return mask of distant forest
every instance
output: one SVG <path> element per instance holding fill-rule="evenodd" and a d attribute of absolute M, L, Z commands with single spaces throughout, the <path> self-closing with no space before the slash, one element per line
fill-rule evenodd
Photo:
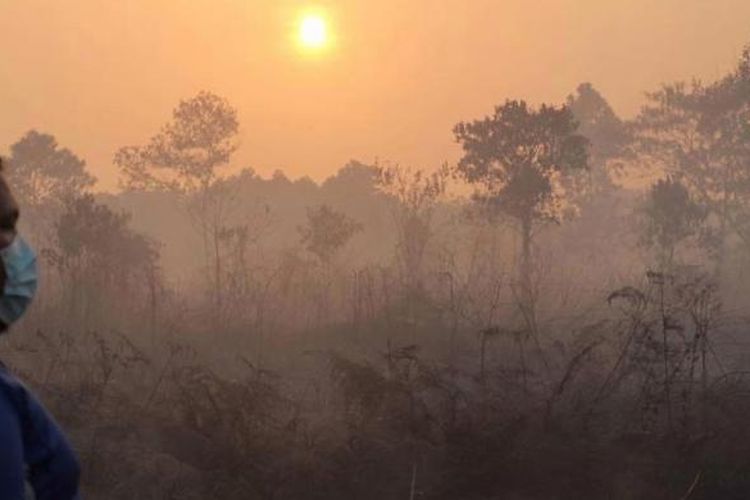
<path fill-rule="evenodd" d="M 452 134 L 462 153 L 456 164 L 409 166 L 392 159 L 349 162 L 320 184 L 308 178 L 290 180 L 280 170 L 268 178 L 233 163 L 240 123 L 231 102 L 209 91 L 176 101 L 173 115 L 142 144 L 124 145 L 112 157 L 120 173 L 121 192 L 94 194 L 95 177 L 84 159 L 55 140 L 54 131 L 32 130 L 16 140 L 4 156 L 4 171 L 22 206 L 22 231 L 38 250 L 43 271 L 41 293 L 28 316 L 3 341 L 2 358 L 40 392 L 70 433 L 83 461 L 86 498 L 117 499 L 511 499 L 750 498 L 750 338 L 750 108 L 750 48 L 730 73 L 714 82 L 669 83 L 646 93 L 638 116 L 622 120 L 591 83 L 581 84 L 564 102 L 540 104 L 511 99 L 455 125 Z"/>

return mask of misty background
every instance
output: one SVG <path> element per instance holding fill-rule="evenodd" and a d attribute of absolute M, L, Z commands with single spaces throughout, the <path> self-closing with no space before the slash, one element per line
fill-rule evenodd
<path fill-rule="evenodd" d="M 291 48 L 295 2 L 129 2 L 106 7 L 94 2 L 5 4 L 4 117 L 1 126 L 4 172 L 22 207 L 21 230 L 39 252 L 42 286 L 31 312 L 2 340 L 2 359 L 38 392 L 67 430 L 82 460 L 87 498 L 357 499 L 745 498 L 750 491 L 748 441 L 748 265 L 750 257 L 750 54 L 743 22 L 750 12 L 742 2 L 551 2 L 542 9 L 522 2 L 326 3 L 336 41 L 330 52 L 311 58 Z"/>

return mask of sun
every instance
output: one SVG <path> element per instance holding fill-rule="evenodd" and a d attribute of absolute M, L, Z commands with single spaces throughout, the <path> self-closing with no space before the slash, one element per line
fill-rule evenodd
<path fill-rule="evenodd" d="M 308 49 L 320 49 L 325 47 L 329 42 L 328 28 L 326 20 L 322 15 L 316 14 L 309 14 L 302 17 L 299 26 L 299 31 L 298 35 L 301 46 Z"/>

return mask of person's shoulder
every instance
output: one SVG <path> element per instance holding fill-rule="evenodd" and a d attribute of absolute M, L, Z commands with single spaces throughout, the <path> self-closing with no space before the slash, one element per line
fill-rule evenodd
<path fill-rule="evenodd" d="M 29 392 L 25 385 L 9 370 L 3 364 L 0 368 L 0 409 L 6 417 L 11 415 L 21 423 L 25 420 L 27 413 L 26 409 L 29 398 Z"/>
<path fill-rule="evenodd" d="M 4 391 L 8 391 L 12 394 L 16 395 L 27 392 L 28 390 L 24 384 L 0 361 L 0 390 Z"/>

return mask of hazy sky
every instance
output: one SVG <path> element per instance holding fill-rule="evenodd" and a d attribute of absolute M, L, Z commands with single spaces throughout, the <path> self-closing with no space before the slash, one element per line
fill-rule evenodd
<path fill-rule="evenodd" d="M 458 157 L 451 130 L 456 121 L 480 117 L 508 97 L 560 103 L 581 81 L 592 81 L 622 115 L 632 115 L 640 105 L 642 93 L 664 81 L 693 78 L 715 79 L 733 66 L 750 35 L 750 2 L 743 0 L 367 0 L 308 2 L 271 0 L 0 0 L 0 18 L 3 39 L 0 62 L 2 115 L 0 141 L 6 147 L 31 127 L 51 133 L 85 159 L 105 189 L 116 186 L 116 172 L 110 161 L 119 146 L 144 143 L 166 121 L 177 102 L 207 88 L 227 98 L 240 110 L 242 148 L 233 162 L 236 167 L 250 166 L 265 175 L 280 167 L 293 177 L 307 175 L 321 180 L 353 157 L 367 161 L 377 157 L 420 167 L 430 167 Z M 327 9 L 336 42 L 327 52 L 313 57 L 300 52 L 291 38 L 299 12 L 313 4 Z"/>

